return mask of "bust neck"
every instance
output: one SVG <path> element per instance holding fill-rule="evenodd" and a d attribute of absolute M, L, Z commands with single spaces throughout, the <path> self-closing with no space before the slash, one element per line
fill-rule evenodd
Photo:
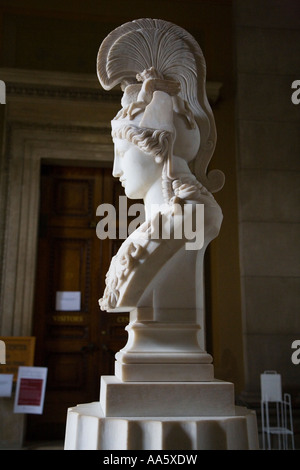
<path fill-rule="evenodd" d="M 162 190 L 162 177 L 159 177 L 149 189 L 144 197 L 145 210 L 145 214 L 146 220 L 150 220 L 156 212 L 158 212 L 160 206 L 166 203 Z M 187 176 L 192 175 L 189 167 L 187 162 L 183 159 L 174 155 L 172 158 L 172 179 L 179 179 Z"/>
<path fill-rule="evenodd" d="M 153 218 L 154 213 L 158 212 L 160 206 L 164 204 L 165 202 L 164 197 L 162 191 L 162 179 L 160 176 L 149 189 L 144 197 L 145 212 L 145 216 L 146 220 L 150 220 L 152 215 Z"/>

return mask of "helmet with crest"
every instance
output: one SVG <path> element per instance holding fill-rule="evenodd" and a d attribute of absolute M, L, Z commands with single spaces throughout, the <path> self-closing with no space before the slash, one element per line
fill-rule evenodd
<path fill-rule="evenodd" d="M 172 154 L 184 159 L 192 166 L 197 180 L 211 192 L 215 192 L 222 188 L 224 181 L 224 174 L 218 170 L 212 170 L 207 175 L 207 168 L 215 148 L 216 140 L 216 132 L 214 118 L 206 94 L 206 65 L 200 46 L 190 34 L 182 28 L 164 20 L 154 19 L 141 19 L 126 23 L 112 31 L 101 44 L 97 59 L 97 70 L 99 81 L 104 89 L 109 90 L 119 84 L 123 92 L 121 103 L 122 108 L 112 122 L 113 135 L 121 135 L 126 139 L 128 134 L 134 134 L 140 148 L 155 131 L 160 143 L 158 147 L 164 151 L 157 151 L 157 159 L 163 158 L 167 160 L 167 177 L 172 180 Z"/>

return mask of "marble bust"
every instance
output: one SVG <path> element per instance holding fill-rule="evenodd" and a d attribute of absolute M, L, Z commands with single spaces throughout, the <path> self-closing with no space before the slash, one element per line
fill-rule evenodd
<path fill-rule="evenodd" d="M 127 196 L 133 199 L 144 199 L 146 220 L 140 229 L 125 241 L 119 252 L 113 260 L 106 282 L 106 290 L 100 304 L 101 309 L 131 309 L 138 306 L 150 306 L 150 300 L 145 300 L 151 283 L 152 302 L 161 303 L 153 281 L 168 259 L 164 258 L 162 248 L 158 242 L 149 236 L 155 217 L 151 208 L 160 206 L 160 213 L 169 213 L 170 223 L 176 223 L 174 216 L 176 205 L 195 204 L 204 204 L 205 245 L 218 233 L 222 218 L 221 211 L 211 193 L 221 188 L 224 181 L 223 174 L 215 170 L 210 176 L 205 172 L 215 145 L 215 130 L 213 116 L 205 94 L 205 63 L 199 46 L 188 33 L 176 26 L 160 20 L 142 19 L 123 25 L 108 36 L 102 44 L 98 56 L 98 77 L 103 87 L 108 90 L 119 83 L 123 89 L 122 108 L 112 122 L 112 134 L 115 150 L 113 176 L 119 178 Z M 166 304 L 166 290 L 171 289 L 173 302 L 166 307 L 178 305 L 176 298 L 186 297 L 184 289 L 172 289 L 173 281 L 169 275 L 169 286 L 164 286 L 164 304 Z M 181 250 L 184 240 L 168 240 L 168 258 Z M 183 258 L 198 257 L 196 253 L 186 253 L 183 248 L 182 257 L 178 257 L 181 273 Z M 147 265 L 147 276 L 136 272 L 143 262 Z M 163 54 L 159 51 L 166 42 L 173 45 Z M 197 177 L 190 171 L 193 163 L 195 170 Z"/>
<path fill-rule="evenodd" d="M 206 246 L 218 235 L 222 221 L 222 212 L 212 194 L 224 184 L 224 175 L 217 170 L 206 172 L 215 147 L 216 134 L 213 116 L 205 91 L 205 63 L 201 49 L 191 35 L 181 28 L 163 20 L 141 19 L 124 24 L 110 33 L 102 43 L 98 53 L 97 70 L 101 85 L 108 90 L 120 84 L 123 94 L 120 110 L 111 123 L 115 153 L 114 157 L 113 176 L 119 178 L 128 198 L 143 199 L 145 207 L 145 221 L 127 237 L 112 260 L 106 279 L 106 288 L 99 302 L 101 309 L 112 313 L 122 311 L 130 312 L 127 345 L 116 354 L 114 375 L 101 377 L 100 402 L 80 405 L 68 410 L 65 449 L 182 449 L 183 441 L 186 449 L 240 449 L 257 448 L 257 431 L 255 414 L 234 405 L 234 384 L 215 379 L 211 355 L 206 352 L 205 333 L 203 262 Z M 181 228 L 186 224 L 193 228 L 188 233 Z"/>
<path fill-rule="evenodd" d="M 206 247 L 219 232 L 222 220 L 222 212 L 212 194 L 221 188 L 224 182 L 224 174 L 217 170 L 206 173 L 208 164 L 215 146 L 216 134 L 213 115 L 205 92 L 205 62 L 200 47 L 192 37 L 180 27 L 161 20 L 141 19 L 121 26 L 108 35 L 99 49 L 97 66 L 100 83 L 107 90 L 119 84 L 123 92 L 120 110 L 111 122 L 114 151 L 113 177 L 119 178 L 128 198 L 144 200 L 146 221 L 124 241 L 118 252 L 112 259 L 106 278 L 106 287 L 99 304 L 102 310 L 113 312 L 124 311 L 131 312 L 128 345 L 115 357 L 124 365 L 129 359 L 141 362 L 145 356 L 143 344 L 149 344 L 149 333 L 154 350 L 147 348 L 147 354 L 155 352 L 157 362 L 178 360 L 178 351 L 183 352 L 185 359 L 194 362 L 212 362 L 212 358 L 205 352 L 203 280 L 203 259 Z M 188 223 L 193 229 L 194 245 L 184 229 Z M 125 381 L 127 376 L 117 366 L 121 378 Z M 150 322 L 154 322 L 156 329 L 152 336 Z M 168 235 L 162 236 L 165 227 Z M 198 210 L 200 206 L 204 209 L 201 214 Z M 184 327 L 185 333 L 178 334 Z M 195 374 L 195 380 L 201 376 Z M 160 322 L 161 329 L 156 328 Z"/>

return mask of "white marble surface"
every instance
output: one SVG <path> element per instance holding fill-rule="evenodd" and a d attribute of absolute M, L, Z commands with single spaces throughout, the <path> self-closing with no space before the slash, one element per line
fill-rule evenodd
<path fill-rule="evenodd" d="M 161 381 L 166 381 L 173 382 L 179 380 L 183 382 L 187 381 L 191 382 L 202 381 L 209 381 L 214 379 L 214 368 L 212 364 L 170 363 L 154 363 L 149 364 L 149 362 L 145 368 L 145 364 L 122 364 L 116 360 L 115 367 L 115 376 L 125 382 L 150 381 L 154 382 Z M 168 357 L 169 361 L 173 358 Z"/>
<path fill-rule="evenodd" d="M 105 418 L 98 402 L 85 404 L 69 409 L 66 429 L 65 450 L 195 450 L 255 450 L 259 448 L 255 413 L 243 407 L 235 407 L 234 415 L 219 417 L 175 417 L 131 418 L 125 417 Z"/>
<path fill-rule="evenodd" d="M 134 417 L 167 417 L 185 416 L 189 417 L 194 416 L 229 416 L 234 415 L 234 387 L 232 383 L 215 380 L 207 382 L 172 382 L 168 381 L 154 382 L 123 382 L 115 376 L 101 376 L 100 399 L 100 403 L 104 416 L 111 417 Z"/>

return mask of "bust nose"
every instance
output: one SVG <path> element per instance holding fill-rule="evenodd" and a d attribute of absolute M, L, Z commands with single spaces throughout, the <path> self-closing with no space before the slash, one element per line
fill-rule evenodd
<path fill-rule="evenodd" d="M 112 175 L 117 178 L 119 178 L 123 173 L 121 166 L 120 156 L 115 151 L 114 159 Z"/>

